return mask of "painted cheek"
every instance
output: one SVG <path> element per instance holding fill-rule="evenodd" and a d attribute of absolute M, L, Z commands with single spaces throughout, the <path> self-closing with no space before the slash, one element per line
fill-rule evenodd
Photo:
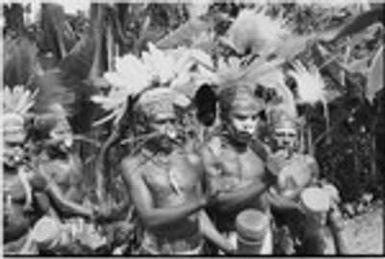
<path fill-rule="evenodd" d="M 171 139 L 176 139 L 177 135 L 177 133 L 174 127 L 173 126 L 169 126 L 167 127 L 166 128 L 166 135 Z"/>
<path fill-rule="evenodd" d="M 68 148 L 72 146 L 73 144 L 73 138 L 72 137 L 68 137 L 64 139 L 64 145 Z"/>

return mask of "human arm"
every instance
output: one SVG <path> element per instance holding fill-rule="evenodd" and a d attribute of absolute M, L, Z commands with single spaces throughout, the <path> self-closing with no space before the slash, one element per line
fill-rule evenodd
<path fill-rule="evenodd" d="M 144 225 L 148 228 L 155 228 L 181 220 L 197 212 L 207 205 L 207 200 L 203 197 L 196 197 L 196 199 L 190 201 L 174 207 L 160 208 L 155 208 L 152 195 L 147 184 L 143 178 L 141 171 L 134 168 L 132 159 L 126 159 L 121 163 L 123 178 L 126 183 L 132 201 Z"/>
<path fill-rule="evenodd" d="M 90 219 L 93 217 L 93 211 L 90 209 L 86 208 L 67 199 L 66 199 L 58 186 L 55 182 L 40 174 L 40 176 L 45 178 L 46 185 L 45 187 L 45 191 L 49 197 L 52 202 L 60 213 L 66 214 L 70 214 L 79 216 L 84 217 Z"/>
<path fill-rule="evenodd" d="M 205 238 L 212 242 L 214 244 L 221 250 L 225 252 L 227 254 L 233 254 L 236 248 L 232 246 L 232 245 L 225 237 L 220 234 L 207 214 L 205 210 L 201 210 L 200 212 L 199 219 L 201 232 Z"/>
<path fill-rule="evenodd" d="M 201 154 L 207 179 L 207 183 L 212 190 L 219 190 L 221 191 L 217 197 L 216 204 L 219 209 L 223 211 L 230 211 L 239 208 L 243 207 L 253 201 L 259 196 L 265 192 L 271 185 L 275 183 L 275 178 L 269 173 L 265 173 L 264 177 L 253 180 L 241 186 L 230 186 L 227 189 L 223 172 L 218 167 L 216 159 L 214 155 L 209 148 L 206 147 L 201 149 Z"/>
<path fill-rule="evenodd" d="M 84 191 L 83 171 L 82 163 L 79 157 L 75 155 L 71 155 L 71 160 L 70 158 L 72 170 L 69 181 L 70 181 L 70 185 L 68 189 L 65 194 L 65 198 L 69 200 L 75 201 L 78 203 L 82 203 L 83 201 L 85 192 Z"/>
<path fill-rule="evenodd" d="M 280 211 L 287 210 L 295 210 L 302 211 L 301 205 L 293 200 L 278 194 L 274 188 L 270 188 L 269 192 L 266 193 L 266 197 L 268 201 L 272 208 L 273 209 Z"/>

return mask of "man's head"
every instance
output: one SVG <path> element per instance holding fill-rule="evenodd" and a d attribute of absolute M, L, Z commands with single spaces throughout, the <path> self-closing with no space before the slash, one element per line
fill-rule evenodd
<path fill-rule="evenodd" d="M 256 134 L 258 123 L 263 106 L 262 101 L 257 99 L 251 89 L 246 86 L 233 86 L 223 90 L 220 94 L 219 102 L 220 106 L 220 115 L 225 127 L 228 132 L 237 142 L 246 143 Z"/>
<path fill-rule="evenodd" d="M 176 110 L 175 109 L 177 106 L 184 107 L 189 105 L 189 100 L 185 97 L 168 88 L 159 87 L 143 93 L 138 102 L 138 111 L 145 118 L 144 124 L 146 133 L 152 134 L 152 133 L 156 134 L 152 142 L 157 144 L 160 149 L 168 151 L 172 149 L 172 143 L 177 139 L 178 135 L 176 124 L 177 120 Z"/>
<path fill-rule="evenodd" d="M 282 113 L 273 123 L 273 136 L 274 146 L 276 150 L 286 150 L 291 152 L 298 148 L 298 126 L 295 120 L 286 115 Z"/>
<path fill-rule="evenodd" d="M 69 151 L 72 146 L 73 142 L 73 132 L 69 123 L 67 119 L 63 116 L 59 116 L 53 113 L 46 113 L 38 116 L 35 120 L 34 124 L 35 136 L 35 140 L 39 141 L 43 141 L 47 145 L 56 149 L 61 152 L 66 153 Z"/>
<path fill-rule="evenodd" d="M 3 127 L 4 149 L 3 157 L 4 159 L 4 163 L 9 167 L 14 167 L 18 165 L 22 160 L 25 153 L 23 147 L 24 142 L 26 138 L 26 131 L 24 125 L 24 118 L 20 115 L 12 113 L 8 113 L 3 115 Z"/>

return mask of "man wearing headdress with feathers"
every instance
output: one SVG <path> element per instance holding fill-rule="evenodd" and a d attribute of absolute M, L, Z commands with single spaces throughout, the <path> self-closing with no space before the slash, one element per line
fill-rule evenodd
<path fill-rule="evenodd" d="M 203 172 L 199 157 L 191 153 L 187 153 L 178 143 L 177 119 L 175 110 L 176 106 L 183 107 L 187 101 L 186 97 L 166 87 L 158 87 L 144 92 L 139 99 L 136 111 L 139 115 L 143 133 L 151 134 L 152 136 L 137 154 L 123 159 L 122 164 L 123 176 L 128 186 L 129 192 L 145 230 L 141 246 L 142 254 L 163 255 L 195 255 L 203 253 L 203 237 L 210 239 L 228 253 L 229 247 L 225 240 L 220 236 L 203 210 L 215 195 L 208 190 L 202 190 Z"/>
<path fill-rule="evenodd" d="M 27 90 L 22 86 L 15 86 L 12 90 L 8 87 L 3 87 L 2 96 L 4 107 L 2 119 L 4 145 L 3 146 L 4 151 L 3 156 L 3 174 L 4 180 L 3 185 L 4 209 L 3 213 L 4 219 L 4 253 L 18 253 L 25 243 L 29 229 L 39 217 L 37 208 L 33 204 L 32 190 L 39 187 L 32 184 L 34 180 L 34 174 L 26 164 L 28 158 L 26 150 L 24 145 L 26 141 L 27 131 L 25 127 L 27 113 L 34 103 L 34 94 Z"/>
<path fill-rule="evenodd" d="M 78 215 L 88 219 L 95 219 L 95 212 L 90 208 L 84 208 L 76 202 L 82 195 L 77 188 L 81 181 L 79 177 L 80 169 L 75 165 L 80 163 L 67 158 L 69 148 L 72 143 L 72 131 L 63 113 L 63 109 L 56 105 L 52 107 L 51 111 L 44 114 L 27 114 L 35 103 L 37 92 L 32 93 L 21 86 L 17 86 L 11 91 L 7 86 L 2 93 L 4 100 L 4 114 L 3 118 L 4 134 L 4 202 L 4 217 L 5 221 L 4 228 L 5 253 L 28 254 L 38 254 L 43 250 L 49 250 L 55 253 L 58 246 L 63 241 L 63 237 L 71 230 L 67 227 L 65 232 L 63 228 L 50 228 L 51 222 L 56 226 L 64 226 L 61 222 L 63 214 L 72 215 Z M 66 254 L 77 252 L 66 250 Z M 29 119 L 27 124 L 25 118 Z"/>
<path fill-rule="evenodd" d="M 29 125 L 33 119 L 33 114 L 26 114 L 34 104 L 36 93 L 32 93 L 21 86 L 17 86 L 12 90 L 6 86 L 2 93 L 4 100 L 4 114 L 3 118 L 4 140 L 4 181 L 3 185 L 4 195 L 4 241 L 5 243 L 4 250 L 6 254 L 23 254 L 30 253 L 39 254 L 38 240 L 41 240 L 51 229 L 45 227 L 45 214 L 49 214 L 50 209 L 54 207 L 64 211 L 78 213 L 87 217 L 93 217 L 93 212 L 85 210 L 75 204 L 70 202 L 58 189 L 54 183 L 46 176 L 34 159 L 35 157 L 31 149 L 27 149 L 27 141 L 31 132 L 26 127 L 26 118 L 30 118 Z M 42 226 L 43 232 L 36 231 L 35 225 Z"/>
<path fill-rule="evenodd" d="M 203 254 L 205 239 L 209 239 L 226 252 L 230 252 L 230 247 L 226 241 L 216 230 L 204 210 L 216 194 L 203 189 L 203 171 L 199 157 L 186 149 L 180 129 L 180 117 L 186 109 L 190 107 L 191 101 L 187 96 L 171 86 L 176 83 L 176 77 L 181 74 L 188 76 L 190 65 L 181 60 L 175 60 L 173 57 L 149 44 L 149 52 L 144 52 L 140 58 L 130 54 L 117 58 L 116 63 L 116 71 L 107 72 L 104 76 L 111 85 L 111 89 L 107 96 L 97 96 L 92 99 L 102 104 L 106 110 L 112 110 L 110 118 L 115 118 L 115 123 L 127 118 L 123 116 L 128 108 L 127 97 L 132 96 L 136 100 L 130 113 L 134 119 L 131 125 L 136 136 L 143 141 L 138 141 L 131 152 L 123 157 L 121 164 L 122 176 L 143 229 L 140 252 L 144 254 L 159 255 L 194 255 Z"/>

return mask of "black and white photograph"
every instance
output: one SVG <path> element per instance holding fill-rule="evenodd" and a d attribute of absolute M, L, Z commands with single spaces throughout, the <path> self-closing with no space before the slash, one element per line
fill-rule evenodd
<path fill-rule="evenodd" d="M 0 95 L 2 180 L 1 203 L 1 252 L 5 257 L 22 256 L 34 257 L 47 256 L 211 256 L 216 257 L 239 256 L 377 256 L 385 254 L 383 197 L 385 164 L 384 22 L 385 2 L 372 0 L 331 1 L 295 0 L 290 1 L 272 0 L 197 0 L 163 1 L 117 0 L 113 1 L 71 0 L 7 0 L 0 3 L 2 85 Z"/>

